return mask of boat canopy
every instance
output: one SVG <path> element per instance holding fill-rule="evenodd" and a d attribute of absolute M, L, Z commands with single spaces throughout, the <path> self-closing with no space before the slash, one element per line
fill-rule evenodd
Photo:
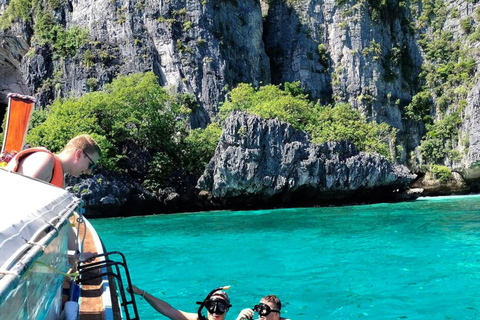
<path fill-rule="evenodd" d="M 43 250 L 57 237 L 59 230 L 67 224 L 69 218 L 80 205 L 81 201 L 65 190 L 51 185 L 42 181 L 0 169 L 0 210 L 1 214 L 0 225 L 0 303 L 4 297 L 5 291 L 11 290 L 15 283 L 31 266 L 35 260 L 43 254 Z"/>

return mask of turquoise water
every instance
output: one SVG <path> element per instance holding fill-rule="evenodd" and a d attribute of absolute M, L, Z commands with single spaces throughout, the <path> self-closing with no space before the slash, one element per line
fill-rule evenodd
<path fill-rule="evenodd" d="M 91 220 L 109 251 L 118 250 L 126 255 L 134 284 L 163 299 L 183 311 L 196 312 L 195 302 L 201 300 L 214 287 L 231 284 L 229 293 L 233 306 L 226 319 L 234 320 L 241 309 L 254 306 L 262 296 L 273 293 L 283 301 L 282 316 L 296 320 L 319 319 L 480 319 L 480 297 L 478 290 L 480 283 L 480 196 L 424 198 L 413 202 L 322 208 L 304 208 L 252 211 L 227 211 Z M 141 320 L 165 319 L 140 298 L 138 304 Z"/>

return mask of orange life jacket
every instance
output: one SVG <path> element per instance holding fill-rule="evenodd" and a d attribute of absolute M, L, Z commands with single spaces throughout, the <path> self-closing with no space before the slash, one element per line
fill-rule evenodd
<path fill-rule="evenodd" d="M 39 147 L 32 148 L 26 149 L 16 154 L 14 158 L 9 162 L 6 169 L 17 173 L 20 161 L 33 153 L 38 152 L 46 152 L 50 154 L 54 159 L 54 165 L 51 180 L 48 182 L 63 189 L 64 179 L 64 174 L 61 162 L 52 152 L 44 148 Z"/>

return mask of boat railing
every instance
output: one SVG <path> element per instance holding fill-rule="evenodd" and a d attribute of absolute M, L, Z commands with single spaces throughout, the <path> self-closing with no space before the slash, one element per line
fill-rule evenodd
<path fill-rule="evenodd" d="M 0 279 L 2 280 L 0 283 L 0 303 L 2 303 L 8 293 L 16 287 L 21 279 L 21 275 L 28 271 L 36 260 L 43 254 L 45 249 L 58 235 L 59 230 L 64 225 L 68 223 L 68 218 L 76 209 L 80 202 L 80 199 L 75 199 L 70 203 L 52 220 L 42 220 L 48 225 L 44 229 L 36 232 L 32 238 L 14 252 L 0 267 Z"/>
<path fill-rule="evenodd" d="M 76 281 L 80 284 L 99 278 L 106 276 L 110 276 L 114 277 L 118 286 L 118 292 L 121 298 L 120 304 L 123 309 L 126 320 L 139 320 L 138 310 L 133 292 L 131 290 L 127 291 L 126 289 L 132 287 L 131 279 L 125 257 L 121 252 L 113 251 L 95 255 L 89 258 L 88 261 L 78 263 L 77 270 L 79 273 L 79 279 Z M 112 259 L 112 256 L 120 256 L 120 261 L 116 261 Z M 124 284 L 123 276 L 125 276 L 127 283 L 127 288 Z M 101 261 L 92 262 L 95 258 L 104 258 L 99 260 Z"/>

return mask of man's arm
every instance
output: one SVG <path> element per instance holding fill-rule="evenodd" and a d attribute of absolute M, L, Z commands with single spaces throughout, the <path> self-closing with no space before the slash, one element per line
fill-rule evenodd
<path fill-rule="evenodd" d="M 52 155 L 48 153 L 44 152 L 35 152 L 30 155 L 24 159 L 23 158 L 19 164 L 17 172 L 21 174 L 42 180 L 48 182 L 50 182 L 52 178 L 52 174 L 54 166 L 54 159 Z"/>
<path fill-rule="evenodd" d="M 173 320 L 198 320 L 198 315 L 194 313 L 189 313 L 178 310 L 174 308 L 166 302 L 132 285 L 132 289 L 134 294 L 140 295 L 156 310 L 163 315 Z"/>

